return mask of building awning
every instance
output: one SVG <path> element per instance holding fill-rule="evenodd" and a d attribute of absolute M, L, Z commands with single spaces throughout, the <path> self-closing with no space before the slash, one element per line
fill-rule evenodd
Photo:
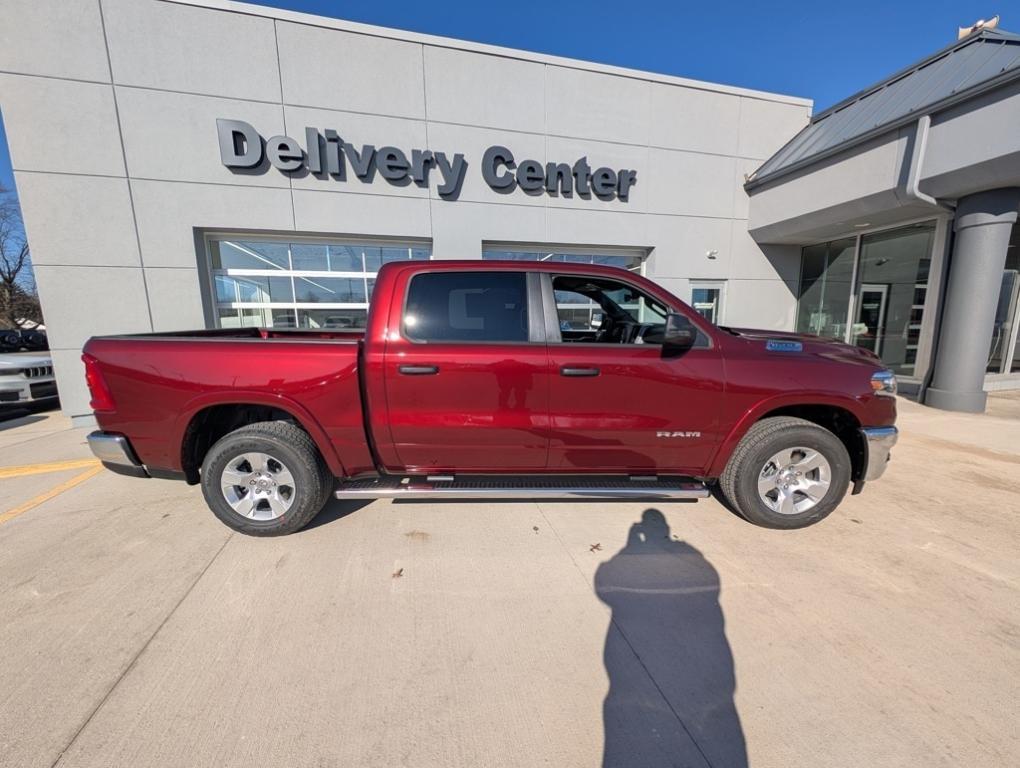
<path fill-rule="evenodd" d="M 934 54 L 814 116 L 806 127 L 748 178 L 745 186 L 748 191 L 913 121 L 922 115 L 934 113 L 1020 78 L 1020 35 L 994 29 L 981 29 Z"/>

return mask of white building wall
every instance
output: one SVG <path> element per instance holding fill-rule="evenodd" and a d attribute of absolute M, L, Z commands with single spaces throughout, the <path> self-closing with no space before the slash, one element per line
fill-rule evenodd
<path fill-rule="evenodd" d="M 195 229 L 249 230 L 430 239 L 436 258 L 479 258 L 484 241 L 648 248 L 647 275 L 687 299 L 691 279 L 727 280 L 725 323 L 792 329 L 800 254 L 787 246 L 762 250 L 747 234 L 748 205 L 742 180 L 800 129 L 808 119 L 811 103 L 802 100 L 226 2 L 211 7 L 153 0 L 11 0 L 0 36 L 0 99 L 65 410 L 75 417 L 89 413 L 78 355 L 85 340 L 94 334 L 187 329 L 206 325 L 201 293 L 204 254 L 197 253 Z M 267 137 L 280 132 L 304 142 L 304 127 L 335 128 L 350 143 L 463 153 L 470 165 L 458 200 L 440 199 L 434 180 L 428 189 L 392 186 L 377 174 L 373 182 L 285 176 L 272 168 L 260 175 L 236 175 L 220 163 L 214 119 L 246 120 Z M 637 169 L 638 180 L 627 201 L 494 193 L 481 179 L 481 155 L 492 143 L 509 147 L 517 158 L 571 163 L 586 155 L 593 166 Z"/>

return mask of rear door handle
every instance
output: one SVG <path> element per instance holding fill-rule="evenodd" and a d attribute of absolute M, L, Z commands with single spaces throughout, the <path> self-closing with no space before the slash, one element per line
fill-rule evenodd
<path fill-rule="evenodd" d="M 561 367 L 560 372 L 562 376 L 575 377 L 587 377 L 598 376 L 600 373 L 600 369 L 596 367 L 565 367 Z"/>
<path fill-rule="evenodd" d="M 439 367 L 435 365 L 400 365 L 398 368 L 399 373 L 406 375 L 436 375 L 439 371 Z"/>

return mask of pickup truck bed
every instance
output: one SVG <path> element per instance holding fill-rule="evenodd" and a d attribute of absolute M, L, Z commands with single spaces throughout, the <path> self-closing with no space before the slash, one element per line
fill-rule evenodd
<path fill-rule="evenodd" d="M 105 430 L 130 435 L 135 454 L 144 466 L 163 469 L 162 475 L 190 474 L 193 480 L 198 467 L 183 454 L 181 449 L 199 437 L 198 432 L 213 413 L 194 424 L 195 416 L 209 408 L 228 403 L 246 404 L 250 413 L 281 408 L 300 422 L 316 441 L 330 470 L 338 477 L 374 469 L 365 438 L 363 407 L 358 378 L 359 350 L 364 332 L 280 331 L 256 328 L 110 337 L 90 341 L 88 354 L 103 360 L 103 376 L 111 390 L 117 393 L 117 410 L 104 416 Z M 158 365 L 138 365 L 148 357 L 158 360 Z M 338 457 L 342 454 L 353 471 L 348 471 Z M 286 360 L 286 376 L 281 375 L 281 360 Z"/>

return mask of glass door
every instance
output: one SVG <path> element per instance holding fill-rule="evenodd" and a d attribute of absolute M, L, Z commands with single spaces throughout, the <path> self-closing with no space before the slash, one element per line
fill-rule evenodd
<path fill-rule="evenodd" d="M 935 230 L 935 222 L 926 222 L 861 236 L 854 317 L 848 339 L 850 343 L 867 348 L 878 354 L 886 365 L 900 375 L 910 376 L 914 374 L 922 324 Z"/>
<path fill-rule="evenodd" d="M 1020 227 L 1014 224 L 1012 231 L 1002 278 L 1001 288 L 997 304 L 987 367 L 987 372 L 992 374 L 1016 372 L 1020 371 L 1020 347 L 1018 347 L 1018 335 L 1020 335 Z"/>
<path fill-rule="evenodd" d="M 885 326 L 886 309 L 890 286 L 882 284 L 862 284 L 859 290 L 855 316 L 856 320 L 851 329 L 851 343 L 868 349 L 881 357 L 883 333 Z"/>

